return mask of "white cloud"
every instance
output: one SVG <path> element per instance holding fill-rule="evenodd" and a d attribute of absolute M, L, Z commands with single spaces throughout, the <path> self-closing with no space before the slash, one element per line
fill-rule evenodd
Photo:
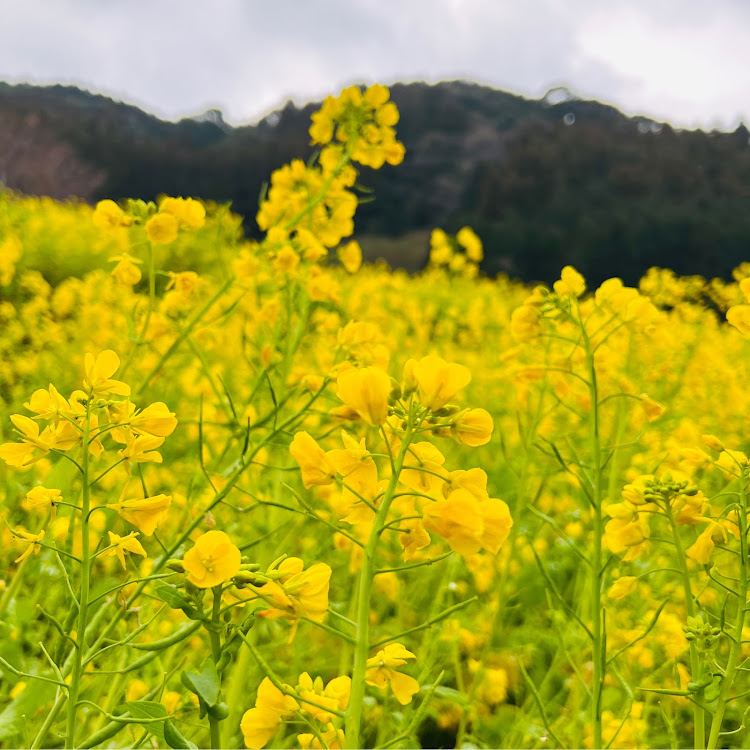
<path fill-rule="evenodd" d="M 584 95 L 611 102 L 630 112 L 640 112 L 685 125 L 734 124 L 750 96 L 750 56 L 744 43 L 750 32 L 750 4 L 742 0 L 714 0 L 710 8 L 704 0 L 611 0 L 606 5 L 594 0 L 278 0 L 129 0 L 29 0 L 4 6 L 0 35 L 0 77 L 14 81 L 72 83 L 137 104 L 171 120 L 218 105 L 232 123 L 255 120 L 290 97 L 299 103 L 328 94 L 351 82 L 454 79 L 462 77 L 531 96 L 540 96 L 552 85 L 565 84 Z"/>
<path fill-rule="evenodd" d="M 675 114 L 688 125 L 712 124 L 722 119 L 727 127 L 737 120 L 750 92 L 750 53 L 747 46 L 748 23 L 743 11 L 728 9 L 724 14 L 700 19 L 690 25 L 683 23 L 666 28 L 641 10 L 622 6 L 617 10 L 593 14 L 579 29 L 577 40 L 581 58 L 591 63 L 600 63 L 628 73 L 629 85 L 621 94 L 629 109 L 637 108 L 654 116 L 668 119 Z"/>

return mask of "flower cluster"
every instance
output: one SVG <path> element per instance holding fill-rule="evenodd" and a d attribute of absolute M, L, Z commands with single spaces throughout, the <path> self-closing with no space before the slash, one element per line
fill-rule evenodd
<path fill-rule="evenodd" d="M 347 676 L 333 678 L 326 685 L 320 677 L 313 679 L 305 672 L 300 675 L 297 686 L 284 685 L 278 686 L 267 676 L 259 685 L 254 707 L 246 711 L 241 720 L 241 727 L 246 747 L 253 749 L 263 748 L 278 732 L 284 720 L 300 715 L 309 722 L 316 732 L 299 734 L 296 739 L 301 748 L 344 748 L 344 733 L 334 725 L 335 716 L 347 708 L 351 689 L 351 679 Z"/>
<path fill-rule="evenodd" d="M 206 217 L 206 207 L 199 201 L 192 198 L 163 197 L 158 205 L 130 200 L 124 209 L 109 198 L 98 202 L 93 215 L 93 224 L 103 230 L 113 232 L 131 227 L 143 227 L 146 238 L 151 245 L 169 245 L 177 239 L 179 231 L 183 229 L 196 230 L 204 226 Z M 131 254 L 128 248 L 108 259 L 117 263 L 111 273 L 122 286 L 132 286 L 138 283 L 142 277 L 140 266 L 143 260 Z"/>
<path fill-rule="evenodd" d="M 80 467 L 74 456 L 82 451 L 94 459 L 101 459 L 115 450 L 117 458 L 107 473 L 121 463 L 129 474 L 133 463 L 161 462 L 162 456 L 157 450 L 176 427 L 177 419 L 164 403 L 157 402 L 139 410 L 130 400 L 131 386 L 113 377 L 121 365 L 115 351 L 105 350 L 97 356 L 90 354 L 85 355 L 83 387 L 66 398 L 51 383 L 47 389 L 37 389 L 23 406 L 36 416 L 12 415 L 11 420 L 20 439 L 0 445 L 0 458 L 17 469 L 29 469 L 33 464 L 51 453 L 65 455 Z M 157 526 L 165 517 L 172 499 L 165 495 L 139 498 L 130 496 L 128 479 L 118 502 L 106 504 L 145 535 L 152 535 Z M 61 490 L 39 486 L 30 490 L 26 497 L 26 508 L 31 509 L 46 508 L 53 511 L 61 501 Z M 107 554 L 116 554 L 121 561 L 123 550 L 143 554 L 142 548 L 132 534 L 124 537 L 114 534 Z M 20 538 L 32 541 L 19 533 Z M 47 424 L 40 430 L 40 422 Z"/>
<path fill-rule="evenodd" d="M 343 156 L 346 149 L 353 160 L 372 168 L 378 169 L 385 163 L 396 165 L 402 162 L 404 155 L 404 145 L 396 140 L 394 126 L 398 123 L 399 113 L 394 103 L 389 101 L 390 96 L 387 88 L 376 83 L 363 91 L 355 86 L 344 89 L 338 97 L 327 96 L 320 110 L 312 115 L 312 124 L 310 128 L 311 144 L 325 146 L 320 158 L 322 164 L 330 170 Z"/>
<path fill-rule="evenodd" d="M 474 555 L 483 548 L 496 555 L 513 525 L 507 504 L 488 495 L 486 473 L 480 469 L 449 471 L 444 468 L 445 457 L 433 442 L 415 439 L 417 435 L 453 438 L 456 442 L 470 446 L 482 446 L 490 440 L 494 421 L 485 409 L 461 409 L 450 402 L 469 382 L 472 376 L 467 368 L 431 355 L 418 360 L 410 360 L 405 364 L 402 383 L 394 382 L 384 370 L 376 366 L 343 369 L 337 377 L 337 394 L 347 409 L 348 417 L 382 429 L 387 438 L 386 449 L 391 457 L 403 453 L 398 479 L 402 488 L 393 508 L 403 519 L 399 539 L 407 560 L 430 544 L 429 530 L 445 539 L 454 551 L 463 555 Z M 305 487 L 337 485 L 342 489 L 339 497 L 331 500 L 341 521 L 353 525 L 371 526 L 386 493 L 388 478 L 381 479 L 379 468 L 363 437 L 357 439 L 344 429 L 341 434 L 343 447 L 325 451 L 309 433 L 302 431 L 295 435 L 289 450 L 300 467 Z"/>
<path fill-rule="evenodd" d="M 479 266 L 484 256 L 482 241 L 470 227 L 466 226 L 459 230 L 455 237 L 451 237 L 443 229 L 435 229 L 431 232 L 429 261 L 431 266 L 438 267 L 444 267 L 453 273 L 473 278 L 478 274 Z"/>

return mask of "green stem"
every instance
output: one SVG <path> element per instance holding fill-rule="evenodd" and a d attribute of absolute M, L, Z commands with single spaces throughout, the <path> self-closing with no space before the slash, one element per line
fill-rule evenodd
<path fill-rule="evenodd" d="M 220 635 L 221 619 L 221 586 L 217 586 L 212 589 L 213 597 L 213 602 L 211 623 L 212 627 L 209 630 L 212 652 L 212 658 L 217 669 L 218 674 L 218 666 L 221 655 L 221 639 Z M 221 743 L 220 720 L 214 717 L 210 713 L 208 714 L 210 730 L 211 748 L 217 750 L 222 747 Z M 221 683 L 221 676 L 218 675 L 219 684 Z"/>
<path fill-rule="evenodd" d="M 593 481 L 592 494 L 593 524 L 594 539 L 591 559 L 590 584 L 593 651 L 593 675 L 591 713 L 593 728 L 593 748 L 602 748 L 602 696 L 606 670 L 605 635 L 602 622 L 601 601 L 602 547 L 603 537 L 602 490 L 602 471 L 598 387 L 594 353 L 584 322 L 578 313 L 589 374 L 589 389 L 591 404 L 591 448 L 593 463 Z"/>
<path fill-rule="evenodd" d="M 737 612 L 732 637 L 732 642 L 726 671 L 722 680 L 720 693 L 716 709 L 713 716 L 707 747 L 712 750 L 718 746 L 723 720 L 737 672 L 742 649 L 742 637 L 747 606 L 748 584 L 748 565 L 749 565 L 747 536 L 748 532 L 747 513 L 746 471 L 743 470 L 740 479 L 740 508 L 737 514 L 740 537 L 740 565 L 738 587 L 739 598 Z"/>
<path fill-rule="evenodd" d="M 677 525 L 671 510 L 669 503 L 664 503 L 665 511 L 671 527 L 675 547 L 677 555 L 678 565 L 682 578 L 684 593 L 687 617 L 696 617 L 697 611 L 692 590 L 686 555 L 681 542 Z M 694 702 L 693 706 L 694 724 L 694 746 L 696 750 L 703 750 L 705 746 L 705 710 Z M 691 641 L 689 647 L 691 677 L 694 682 L 700 681 L 701 673 L 701 661 L 696 643 Z"/>
<path fill-rule="evenodd" d="M 54 704 L 45 717 L 45 719 L 34 740 L 30 746 L 31 750 L 37 750 L 41 747 L 48 732 L 58 713 L 62 707 L 66 699 L 66 692 L 58 689 Z"/>
<path fill-rule="evenodd" d="M 90 505 L 89 462 L 89 443 L 92 393 L 88 393 L 82 443 L 82 491 L 81 524 L 81 576 L 77 631 L 76 638 L 77 646 L 74 650 L 74 661 L 68 700 L 67 728 L 65 748 L 75 748 L 74 738 L 76 727 L 76 712 L 83 666 L 83 658 L 86 645 L 86 632 L 89 601 L 90 569 L 89 513 Z"/>
<path fill-rule="evenodd" d="M 2 616 L 20 587 L 23 580 L 23 574 L 28 562 L 32 558 L 28 557 L 21 561 L 12 579 L 10 586 L 6 589 L 4 594 L 0 600 L 0 616 Z"/>
<path fill-rule="evenodd" d="M 357 612 L 357 628 L 350 700 L 345 715 L 345 735 L 347 748 L 361 748 L 360 728 L 364 697 L 366 666 L 370 648 L 369 639 L 369 628 L 372 585 L 376 569 L 376 553 L 381 533 L 397 488 L 399 477 L 413 433 L 413 427 L 409 425 L 394 462 L 391 476 L 380 507 L 373 524 L 369 538 L 363 553 L 362 565 L 360 573 Z"/>
<path fill-rule="evenodd" d="M 149 300 L 146 315 L 138 337 L 130 351 L 126 361 L 120 370 L 120 377 L 124 377 L 132 362 L 135 353 L 141 344 L 145 342 L 145 338 L 155 304 L 155 282 L 154 249 L 152 243 L 148 242 L 149 251 L 148 255 L 149 271 Z"/>
<path fill-rule="evenodd" d="M 263 447 L 270 443 L 279 435 L 284 433 L 301 415 L 305 413 L 319 396 L 322 390 L 309 397 L 302 408 L 278 425 L 255 446 L 239 464 L 222 489 L 217 492 L 206 511 L 210 511 L 226 498 L 235 486 L 246 469 L 252 464 L 252 460 Z M 89 654 L 93 654 L 100 645 L 110 634 L 121 620 L 126 612 L 142 594 L 148 584 L 148 580 L 143 580 L 128 598 L 125 607 L 118 607 L 115 613 L 94 642 L 89 650 Z M 174 556 L 180 547 L 203 522 L 203 515 L 198 515 L 174 542 L 166 553 L 154 563 L 153 574 L 158 574 L 165 565 L 168 560 Z M 63 674 L 68 674 L 69 665 L 75 654 L 73 653 L 66 660 L 63 670 Z M 102 606 L 95 618 L 97 623 L 107 608 Z M 94 619 L 90 625 L 94 627 Z"/>
<path fill-rule="evenodd" d="M 230 287 L 234 280 L 233 277 L 229 277 L 216 292 L 195 315 L 170 346 L 165 352 L 135 392 L 136 396 L 141 394 L 151 381 L 159 372 L 167 360 L 171 357 L 174 352 L 191 333 L 195 327 L 215 303 Z"/>

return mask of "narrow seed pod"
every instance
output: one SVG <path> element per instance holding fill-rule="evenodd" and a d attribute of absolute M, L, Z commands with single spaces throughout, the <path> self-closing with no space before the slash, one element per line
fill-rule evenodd
<path fill-rule="evenodd" d="M 131 643 L 129 645 L 140 650 L 147 651 L 159 651 L 168 648 L 185 639 L 200 628 L 201 623 L 197 621 L 186 624 L 170 636 L 163 639 L 147 643 Z"/>

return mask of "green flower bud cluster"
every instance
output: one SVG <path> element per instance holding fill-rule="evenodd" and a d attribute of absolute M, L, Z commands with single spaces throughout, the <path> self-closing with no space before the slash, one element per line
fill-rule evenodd
<path fill-rule="evenodd" d="M 691 484 L 687 480 L 677 481 L 673 479 L 670 473 L 667 473 L 658 479 L 646 480 L 644 484 L 645 490 L 643 499 L 647 502 L 670 502 L 675 498 L 681 495 L 688 496 L 695 496 L 699 491 L 697 487 Z"/>
<path fill-rule="evenodd" d="M 682 629 L 688 642 L 694 642 L 700 651 L 707 651 L 714 648 L 718 639 L 722 633 L 721 628 L 712 625 L 703 621 L 701 617 L 687 617 L 687 624 L 682 627 Z"/>

